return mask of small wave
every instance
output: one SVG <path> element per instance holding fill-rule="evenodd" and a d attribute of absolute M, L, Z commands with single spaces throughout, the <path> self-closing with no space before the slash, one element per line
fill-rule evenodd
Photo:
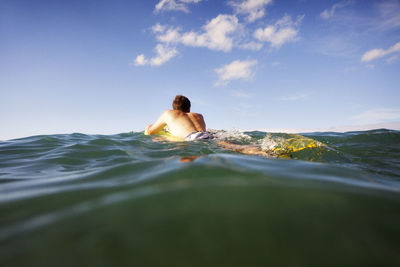
<path fill-rule="evenodd" d="M 249 141 L 253 138 L 249 135 L 245 134 L 245 133 L 238 130 L 210 130 L 214 135 L 217 139 L 222 140 L 233 141 L 240 142 Z"/>

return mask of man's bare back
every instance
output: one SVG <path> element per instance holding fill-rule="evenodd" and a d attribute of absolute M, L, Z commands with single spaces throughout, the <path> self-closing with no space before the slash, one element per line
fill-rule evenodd
<path fill-rule="evenodd" d="M 190 133 L 194 132 L 205 131 L 206 127 L 203 116 L 199 113 L 185 112 L 178 110 L 168 110 L 164 112 L 154 124 L 147 126 L 146 130 L 150 134 L 154 134 L 162 130 L 166 126 L 167 126 L 172 135 L 185 139 Z"/>

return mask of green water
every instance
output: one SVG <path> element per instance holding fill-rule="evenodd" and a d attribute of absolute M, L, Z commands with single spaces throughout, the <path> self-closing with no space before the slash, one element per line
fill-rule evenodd
<path fill-rule="evenodd" d="M 0 266 L 261 266 L 282 264 L 287 266 L 364 265 L 400 265 L 400 131 L 376 130 L 364 132 L 338 133 L 313 133 L 305 136 L 323 143 L 323 147 L 307 149 L 292 153 L 288 159 L 244 155 L 219 147 L 215 141 L 179 142 L 155 141 L 153 137 L 138 132 L 107 136 L 82 134 L 38 136 L 0 142 Z M 219 131 L 218 138 L 240 144 L 264 145 L 266 133 L 258 132 L 240 133 Z M 272 140 L 280 140 L 290 138 L 284 134 L 272 134 Z"/>

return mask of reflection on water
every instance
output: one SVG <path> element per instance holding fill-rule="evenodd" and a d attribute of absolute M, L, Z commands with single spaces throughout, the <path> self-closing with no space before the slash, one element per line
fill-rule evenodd
<path fill-rule="evenodd" d="M 192 162 L 198 158 L 202 157 L 200 156 L 188 156 L 186 157 L 181 157 L 180 162 L 184 163 L 187 162 Z"/>

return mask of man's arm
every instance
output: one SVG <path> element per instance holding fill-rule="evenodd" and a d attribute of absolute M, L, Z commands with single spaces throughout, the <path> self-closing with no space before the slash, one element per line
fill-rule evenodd
<path fill-rule="evenodd" d="M 165 111 L 157 120 L 154 124 L 151 124 L 146 127 L 146 129 L 147 133 L 151 135 L 159 132 L 164 128 L 166 124 L 166 120 L 167 114 L 168 111 Z"/>

